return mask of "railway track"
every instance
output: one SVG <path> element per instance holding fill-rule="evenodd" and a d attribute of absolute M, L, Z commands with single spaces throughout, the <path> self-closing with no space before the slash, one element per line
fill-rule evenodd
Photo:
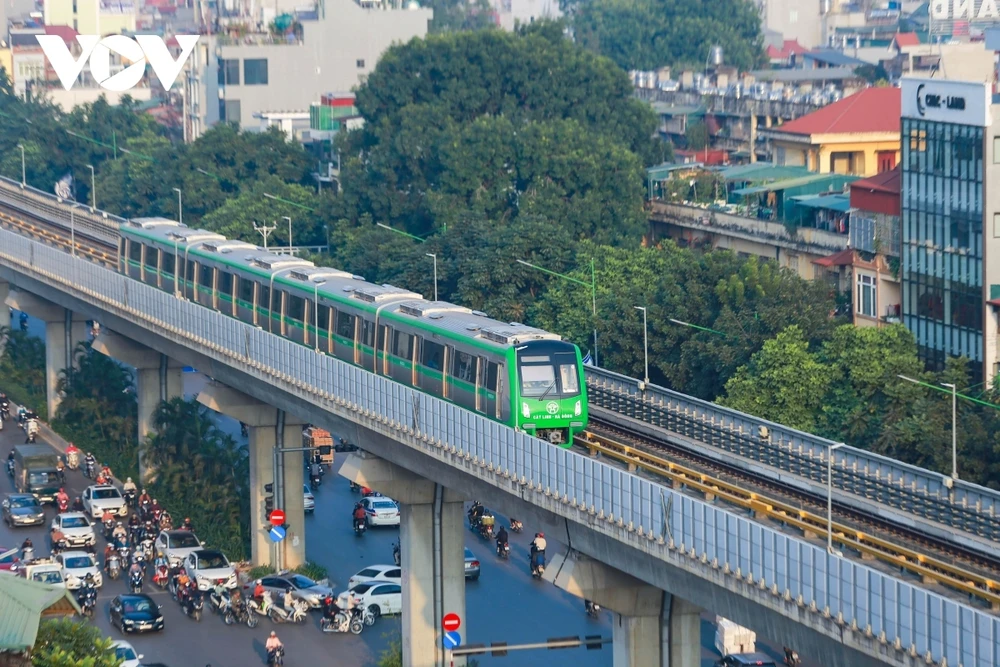
<path fill-rule="evenodd" d="M 707 500 L 718 500 L 746 509 L 758 517 L 796 528 L 808 537 L 827 537 L 826 498 L 813 496 L 793 486 L 761 478 L 743 469 L 665 442 L 658 441 L 623 428 L 602 423 L 592 417 L 589 431 L 577 437 L 576 446 L 619 462 L 633 470 L 639 469 L 669 480 L 674 487 L 683 487 L 703 494 Z M 964 594 L 995 611 L 1000 611 L 1000 559 L 996 559 L 838 503 L 834 503 L 833 540 L 835 547 L 852 551 L 863 559 L 873 559 L 921 578 L 926 583 L 938 583 Z"/>
<path fill-rule="evenodd" d="M 49 221 L 39 216 L 0 203 L 0 226 L 7 229 L 42 242 L 46 244 L 69 252 L 73 252 L 73 245 L 66 225 Z M 117 249 L 114 244 L 93 237 L 81 229 L 74 234 L 77 255 L 99 264 L 113 268 L 117 266 Z"/>

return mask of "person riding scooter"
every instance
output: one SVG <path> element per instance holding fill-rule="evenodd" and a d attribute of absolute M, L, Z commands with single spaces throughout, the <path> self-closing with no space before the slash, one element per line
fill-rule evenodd
<path fill-rule="evenodd" d="M 497 552 L 500 556 L 509 545 L 508 534 L 504 528 L 501 525 L 496 536 Z"/>
<path fill-rule="evenodd" d="M 543 533 L 540 532 L 535 534 L 535 537 L 530 546 L 531 568 L 533 573 L 538 570 L 539 565 L 544 565 L 545 561 L 545 554 L 547 543 Z"/>
<path fill-rule="evenodd" d="M 367 521 L 367 515 L 362 503 L 356 503 L 353 513 L 353 525 L 356 530 Z"/>
<path fill-rule="evenodd" d="M 57 506 L 60 512 L 63 512 L 67 510 L 69 506 L 70 499 L 64 488 L 60 488 L 58 493 L 56 494 L 55 498 Z"/>

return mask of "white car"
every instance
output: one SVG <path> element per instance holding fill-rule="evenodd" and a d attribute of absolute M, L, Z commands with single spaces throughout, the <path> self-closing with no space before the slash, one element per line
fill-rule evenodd
<path fill-rule="evenodd" d="M 238 583 L 235 569 L 221 551 L 200 549 L 189 554 L 184 561 L 184 568 L 188 576 L 196 582 L 200 591 L 207 591 L 213 588 L 218 582 L 230 589 L 235 588 Z"/>
<path fill-rule="evenodd" d="M 96 545 L 96 536 L 93 526 L 86 514 L 78 512 L 69 512 L 56 515 L 52 522 L 51 527 L 53 531 L 58 530 L 64 535 L 67 543 L 70 547 L 87 547 Z"/>
<path fill-rule="evenodd" d="M 383 496 L 371 496 L 362 499 L 361 503 L 367 515 L 367 521 L 369 526 L 398 526 L 400 523 L 400 512 L 398 504 L 390 498 Z"/>
<path fill-rule="evenodd" d="M 401 584 L 401 567 L 396 565 L 373 565 L 362 570 L 350 577 L 347 585 L 349 589 L 363 583 L 388 583 Z"/>
<path fill-rule="evenodd" d="M 129 642 L 121 640 L 112 641 L 112 646 L 116 653 L 116 659 L 123 662 L 119 663 L 120 667 L 143 667 L 140 661 L 144 658 L 143 654 L 137 654 L 134 648 Z"/>
<path fill-rule="evenodd" d="M 315 508 L 315 498 L 308 485 L 304 483 L 303 487 L 304 493 L 304 509 L 305 513 L 312 513 Z"/>
<path fill-rule="evenodd" d="M 168 531 L 161 531 L 154 544 L 155 555 L 167 557 L 170 567 L 177 567 L 193 552 L 202 549 L 203 545 L 192 531 L 184 530 L 170 530 Z"/>
<path fill-rule="evenodd" d="M 79 589 L 88 574 L 93 576 L 95 585 L 100 588 L 103 584 L 102 573 L 96 562 L 94 555 L 85 551 L 66 551 L 56 555 L 55 560 L 62 568 L 62 572 L 67 588 L 71 590 Z"/>
<path fill-rule="evenodd" d="M 97 485 L 86 488 L 83 493 L 82 500 L 85 512 L 94 519 L 100 520 L 106 511 L 123 517 L 127 515 L 128 511 L 126 502 L 118 488 L 112 485 Z"/>
<path fill-rule="evenodd" d="M 401 585 L 397 583 L 383 582 L 370 582 L 358 584 L 339 596 L 339 600 L 346 602 L 346 595 L 352 595 L 358 605 L 374 614 L 376 618 L 383 615 L 400 614 L 402 609 Z M 340 604 L 341 608 L 345 608 L 343 604 Z"/>

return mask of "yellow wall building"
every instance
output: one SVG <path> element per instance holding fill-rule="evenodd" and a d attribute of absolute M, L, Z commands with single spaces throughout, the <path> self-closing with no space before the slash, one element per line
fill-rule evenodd
<path fill-rule="evenodd" d="M 772 142 L 775 163 L 786 166 L 803 166 L 818 173 L 852 174 L 866 177 L 892 170 L 900 158 L 900 90 L 892 87 L 866 89 L 797 119 L 760 132 Z"/>
<path fill-rule="evenodd" d="M 44 0 L 44 23 L 49 26 L 70 26 L 80 34 L 105 36 L 113 34 L 135 33 L 138 9 L 136 4 L 131 0 Z"/>
<path fill-rule="evenodd" d="M 13 61 L 12 50 L 9 48 L 0 48 L 0 68 L 4 69 L 9 80 L 13 81 Z"/>

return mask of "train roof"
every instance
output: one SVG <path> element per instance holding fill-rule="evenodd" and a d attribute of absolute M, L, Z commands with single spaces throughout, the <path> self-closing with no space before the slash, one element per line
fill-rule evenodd
<path fill-rule="evenodd" d="M 173 225 L 151 224 L 132 224 L 129 230 L 154 240 L 181 247 L 197 243 L 199 254 L 218 254 L 221 261 L 288 283 L 303 283 L 303 289 L 315 292 L 329 300 L 351 299 L 371 307 L 381 307 L 383 316 L 390 315 L 401 321 L 416 320 L 423 327 L 462 337 L 473 337 L 504 348 L 532 341 L 562 341 L 559 335 L 516 322 L 510 323 L 492 319 L 485 313 L 447 302 L 427 300 L 420 294 L 397 286 L 368 283 L 363 277 L 334 268 L 317 266 L 309 261 L 289 255 L 280 255 L 243 241 L 229 240 L 217 233 L 189 228 L 166 220 Z"/>

